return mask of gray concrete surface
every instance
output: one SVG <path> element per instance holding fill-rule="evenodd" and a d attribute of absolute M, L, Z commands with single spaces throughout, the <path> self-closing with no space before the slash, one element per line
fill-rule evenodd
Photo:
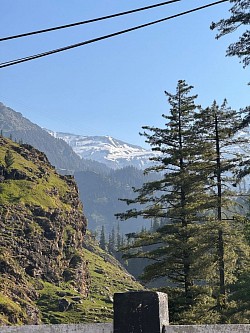
<path fill-rule="evenodd" d="M 7 327 L 5 326 L 0 326 L 0 333 L 113 333 L 113 324 L 79 324 L 75 325 L 71 324 L 72 325 L 39 325 Z M 250 333 L 250 325 L 198 325 L 194 326 L 190 325 L 185 325 L 181 326 L 177 325 L 176 326 L 166 326 L 166 333 Z M 126 333 L 131 333 L 130 331 Z"/>
<path fill-rule="evenodd" d="M 67 324 L 61 325 L 40 325 L 18 326 L 14 326 L 8 327 L 4 326 L 0 326 L 0 333 L 112 333 L 113 331 L 113 324 L 111 323 L 109 324 L 77 324 L 65 325 Z"/>
<path fill-rule="evenodd" d="M 166 333 L 250 333 L 250 325 L 194 325 L 196 326 L 189 325 L 185 325 L 181 326 L 177 325 L 175 326 L 168 326 L 166 330 Z"/>

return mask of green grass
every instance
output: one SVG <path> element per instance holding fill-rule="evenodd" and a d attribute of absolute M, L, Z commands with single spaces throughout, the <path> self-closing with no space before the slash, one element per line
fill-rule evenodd
<path fill-rule="evenodd" d="M 43 283 L 44 287 L 40 292 L 40 296 L 38 302 L 37 300 L 37 305 L 41 311 L 42 315 L 42 322 L 45 324 L 78 323 L 104 322 L 107 321 L 112 321 L 112 307 L 108 306 L 104 301 L 97 301 L 90 297 L 85 298 L 79 294 L 73 289 L 65 284 L 59 287 L 47 282 Z M 60 311 L 59 304 L 61 299 L 67 300 L 70 305 L 66 311 Z"/>
<path fill-rule="evenodd" d="M 48 193 L 52 187 L 49 181 L 47 182 L 37 184 L 26 180 L 7 180 L 0 184 L 0 205 L 9 204 L 17 204 L 40 205 L 43 209 L 54 208 L 60 208 L 66 210 L 70 210 L 70 206 L 64 203 L 59 199 L 59 195 L 57 196 L 52 196 L 48 195 Z M 61 191 L 60 195 L 64 195 L 68 189 L 66 187 L 63 192 Z"/>
<path fill-rule="evenodd" d="M 43 209 L 58 208 L 70 211 L 70 205 L 62 201 L 62 199 L 70 190 L 66 182 L 59 177 L 59 176 L 51 166 L 40 163 L 36 164 L 26 159 L 14 150 L 11 150 L 14 158 L 14 162 L 11 168 L 16 169 L 26 174 L 29 179 L 25 180 L 6 180 L 0 183 L 0 205 L 9 204 L 17 204 L 40 205 Z M 0 147 L 0 165 L 5 165 L 4 158 L 7 151 L 13 147 L 18 147 L 18 145 L 11 141 L 6 139 L 7 144 Z M 56 193 L 52 192 L 56 188 Z"/>
<path fill-rule="evenodd" d="M 37 166 L 32 162 L 26 159 L 14 150 L 12 149 L 20 146 L 7 138 L 3 139 L 7 142 L 6 145 L 2 146 L 1 145 L 0 154 L 0 164 L 5 165 L 4 159 L 7 151 L 9 149 L 11 149 L 11 152 L 14 158 L 14 162 L 12 166 L 12 168 L 15 168 L 20 170 L 26 173 L 31 176 L 33 175 L 33 170 L 37 172 L 38 172 L 38 166 Z M 32 171 L 28 171 L 28 169 L 32 169 Z"/>
<path fill-rule="evenodd" d="M 79 323 L 111 322 L 113 318 L 113 306 L 112 299 L 115 292 L 123 292 L 131 290 L 140 290 L 144 288 L 141 285 L 133 280 L 130 275 L 125 272 L 110 255 L 100 249 L 94 241 L 93 242 L 87 234 L 86 239 L 86 243 L 91 246 L 91 250 L 83 249 L 84 260 L 88 262 L 88 267 L 91 278 L 91 283 L 89 293 L 87 297 L 83 297 L 74 290 L 69 283 L 62 283 L 59 287 L 49 283 L 43 283 L 44 288 L 40 292 L 40 296 L 37 304 L 42 313 L 42 322 L 46 324 Z M 71 305 L 67 311 L 59 311 L 58 305 L 61 298 L 68 300 Z M 73 300 L 77 296 L 81 298 L 76 301 Z"/>
<path fill-rule="evenodd" d="M 15 302 L 8 297 L 0 293 L 0 312 L 1 316 L 0 320 L 4 323 L 4 321 L 7 325 L 9 324 L 22 325 L 24 322 L 27 316 L 27 315 L 24 310 L 23 312 L 22 304 Z"/>

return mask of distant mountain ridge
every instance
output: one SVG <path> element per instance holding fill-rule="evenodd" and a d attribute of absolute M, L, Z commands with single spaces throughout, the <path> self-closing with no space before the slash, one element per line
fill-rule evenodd
<path fill-rule="evenodd" d="M 139 169 L 143 170 L 152 164 L 149 159 L 155 155 L 155 153 L 139 146 L 127 143 L 109 136 L 88 136 L 59 132 L 55 132 L 51 130 L 44 129 L 33 123 L 29 120 L 22 116 L 22 114 L 6 106 L 0 102 L 0 129 L 2 134 L 7 137 L 11 137 L 14 141 L 26 143 L 30 144 L 41 151 L 45 152 L 51 164 L 55 166 L 61 173 L 68 173 L 72 174 L 76 171 L 87 170 L 108 173 L 110 168 L 115 169 L 120 169 L 129 166 L 133 166 Z"/>
<path fill-rule="evenodd" d="M 104 164 L 109 167 L 113 169 L 118 169 L 123 168 L 129 166 L 133 166 L 139 169 L 144 169 L 150 165 L 150 158 L 156 155 L 156 154 L 139 146 L 127 143 L 109 136 L 89 136 L 72 134 L 70 133 L 56 132 L 49 130 L 47 130 L 51 135 L 58 139 L 62 139 L 70 145 L 76 154 L 85 159 L 93 160 Z"/>
<path fill-rule="evenodd" d="M 3 137 L 10 138 L 15 141 L 29 144 L 45 153 L 52 165 L 62 174 L 71 174 L 75 176 L 79 189 L 84 207 L 84 210 L 89 222 L 89 228 L 93 230 L 100 230 L 102 225 L 105 225 L 106 231 L 110 232 L 113 226 L 117 225 L 117 221 L 114 214 L 122 211 L 126 209 L 126 204 L 117 199 L 129 197 L 133 195 L 132 187 L 140 187 L 143 183 L 144 176 L 143 171 L 130 165 L 123 168 L 122 165 L 129 165 L 129 155 L 130 151 L 139 156 L 137 161 L 141 166 L 143 160 L 138 160 L 141 154 L 145 159 L 145 152 L 148 153 L 145 149 L 116 140 L 110 137 L 85 137 L 84 143 L 86 149 L 88 141 L 90 151 L 98 153 L 103 153 L 103 157 L 113 152 L 114 156 L 126 157 L 122 164 L 120 161 L 111 161 L 105 160 L 106 164 L 100 163 L 95 160 L 81 158 L 73 150 L 64 140 L 54 137 L 37 125 L 28 120 L 19 113 L 0 103 L 0 129 Z M 136 226 L 135 227 L 133 222 L 124 224 L 120 231 L 125 233 L 131 230 L 140 229 L 141 223 Z M 79 145 L 79 137 L 84 138 L 80 135 L 75 142 L 75 146 Z M 99 142 L 99 145 L 92 147 L 94 142 Z M 112 162 L 113 168 L 108 167 Z"/>
<path fill-rule="evenodd" d="M 85 160 L 80 158 L 65 141 L 54 137 L 40 127 L 24 117 L 23 117 L 21 113 L 17 112 L 1 103 L 0 104 L 0 129 L 2 134 L 6 137 L 12 137 L 13 140 L 19 141 L 30 144 L 39 150 L 45 152 L 51 164 L 55 166 L 61 173 L 73 174 L 75 171 L 84 170 L 104 171 L 107 171 L 107 167 L 96 162 Z"/>

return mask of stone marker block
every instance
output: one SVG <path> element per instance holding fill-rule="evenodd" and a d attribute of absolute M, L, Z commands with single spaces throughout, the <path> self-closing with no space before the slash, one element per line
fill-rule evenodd
<path fill-rule="evenodd" d="M 165 333 L 165 327 L 169 324 L 168 301 L 168 297 L 165 293 L 146 291 L 136 291 L 138 292 L 114 293 L 114 333 Z"/>

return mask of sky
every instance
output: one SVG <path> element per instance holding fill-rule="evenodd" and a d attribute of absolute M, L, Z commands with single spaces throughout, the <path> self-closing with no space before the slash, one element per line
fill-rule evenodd
<path fill-rule="evenodd" d="M 178 80 L 185 80 L 190 85 L 194 86 L 193 93 L 198 95 L 197 102 L 207 108 L 215 99 L 220 105 L 226 97 L 229 105 L 237 109 L 249 105 L 250 80 L 249 67 L 244 70 L 238 58 L 225 57 L 227 46 L 238 39 L 240 31 L 216 40 L 216 32 L 210 30 L 210 24 L 230 15 L 228 11 L 231 5 L 227 2 L 200 11 L 119 36 L 28 62 L 0 69 L 0 101 L 40 126 L 56 131 L 85 135 L 108 135 L 132 144 L 140 145 L 149 148 L 145 143 L 145 138 L 139 135 L 143 126 L 164 126 L 164 120 L 161 115 L 169 113 L 169 106 L 164 91 L 175 93 Z M 12 35 L 85 20 L 150 5 L 162 1 L 144 0 L 42 0 L 0 0 L 1 8 L 0 37 Z M 109 20 L 15 40 L 0 42 L 0 62 L 7 61 L 69 45 L 163 18 L 184 11 L 213 2 L 213 0 L 182 0 L 177 3 Z"/>

